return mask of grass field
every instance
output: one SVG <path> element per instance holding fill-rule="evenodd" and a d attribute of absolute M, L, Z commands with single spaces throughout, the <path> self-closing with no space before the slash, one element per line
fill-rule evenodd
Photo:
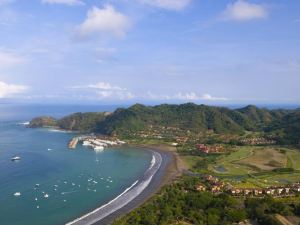
<path fill-rule="evenodd" d="M 275 186 L 293 183 L 300 182 L 300 150 L 293 149 L 282 147 L 264 146 L 266 147 L 244 146 L 236 146 L 238 147 L 233 147 L 230 153 L 218 155 L 203 156 L 181 155 L 182 159 L 186 162 L 190 170 L 196 173 L 210 173 L 219 177 L 237 187 L 244 188 L 257 187 L 266 188 L 271 186 Z M 198 165 L 207 162 L 207 158 L 216 158 L 216 161 L 208 163 L 208 169 L 201 168 L 197 169 Z M 294 170 L 283 170 L 286 168 L 290 168 Z"/>
<path fill-rule="evenodd" d="M 236 163 L 240 160 L 242 160 L 252 156 L 254 153 L 253 149 L 250 147 L 238 147 L 231 153 L 227 155 L 224 155 L 220 156 L 216 164 L 217 165 L 211 165 L 209 169 L 217 173 L 223 174 L 238 175 L 244 175 L 248 173 L 253 171 L 253 169 L 248 166 L 243 165 Z M 224 171 L 220 172 L 215 168 L 217 167 L 222 167 L 226 170 Z"/>
<path fill-rule="evenodd" d="M 277 168 L 284 168 L 286 167 L 288 158 L 286 154 L 281 152 L 276 149 L 272 148 L 257 148 L 253 150 L 254 152 L 252 155 L 241 160 L 236 161 L 237 164 L 241 165 L 245 165 L 253 168 L 258 170 L 267 171 L 273 170 Z"/>
<path fill-rule="evenodd" d="M 192 170 L 196 165 L 199 162 L 203 160 L 203 157 L 197 156 L 185 155 L 187 156 L 181 156 L 182 158 L 186 163 L 188 167 L 188 168 Z"/>
<path fill-rule="evenodd" d="M 291 165 L 288 166 L 290 166 L 296 170 L 300 170 L 300 155 L 299 150 L 291 150 L 287 149 L 286 152 L 287 155 Z"/>
<path fill-rule="evenodd" d="M 223 155 L 219 157 L 216 164 L 209 166 L 209 170 L 219 176 L 222 177 L 237 187 L 258 187 L 265 188 L 271 186 L 292 183 L 300 181 L 300 151 L 284 148 L 262 147 L 236 147 L 233 152 L 227 155 Z M 296 171 L 286 172 L 276 172 L 272 170 L 279 168 L 292 168 Z M 221 172 L 219 168 L 222 168 Z"/>

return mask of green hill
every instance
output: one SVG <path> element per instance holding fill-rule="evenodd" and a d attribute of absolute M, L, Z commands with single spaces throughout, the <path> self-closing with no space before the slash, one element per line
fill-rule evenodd
<path fill-rule="evenodd" d="M 165 127 L 177 129 L 184 131 L 197 133 L 210 130 L 217 134 L 222 134 L 226 133 L 235 134 L 241 134 L 247 131 L 263 131 L 275 135 L 280 143 L 298 143 L 300 139 L 300 110 L 270 110 L 250 105 L 246 107 L 238 109 L 231 109 L 223 107 L 217 107 L 202 105 L 198 105 L 190 103 L 180 105 L 164 104 L 156 106 L 148 106 L 136 104 L 128 108 L 120 108 L 112 113 L 76 113 L 58 120 L 42 117 L 33 119 L 30 124 L 31 127 L 47 126 L 52 125 L 57 126 L 63 129 L 80 131 L 85 132 L 95 132 L 110 135 L 128 136 L 130 134 L 148 130 L 149 128 L 153 128 L 159 129 Z"/>
<path fill-rule="evenodd" d="M 57 126 L 57 120 L 55 118 L 47 116 L 40 116 L 42 117 L 38 117 L 31 120 L 30 123 L 29 127 L 31 128 L 46 127 L 50 127 Z"/>
<path fill-rule="evenodd" d="M 47 127 L 51 126 L 60 128 L 60 129 L 77 131 L 88 132 L 94 132 L 96 129 L 99 123 L 103 121 L 110 113 L 104 112 L 92 112 L 88 113 L 75 113 L 68 116 L 66 116 L 60 119 L 55 119 L 51 117 L 43 117 L 45 116 L 35 118 L 30 121 L 29 127 L 33 128 L 40 127 Z"/>
<path fill-rule="evenodd" d="M 268 128 L 267 126 L 266 132 L 269 132 L 273 134 L 276 138 L 279 143 L 284 144 L 300 144 L 300 110 L 297 110 L 284 116 L 282 119 L 274 121 Z"/>
<path fill-rule="evenodd" d="M 134 105 L 126 109 L 119 109 L 109 116 L 97 126 L 97 131 L 103 133 L 110 134 L 114 133 L 120 135 L 140 131 L 146 129 L 150 126 L 159 127 L 159 126 L 170 127 L 175 127 L 183 130 L 187 130 L 194 132 L 212 130 L 216 133 L 242 133 L 246 131 L 262 131 L 272 123 L 281 119 L 291 111 L 261 109 L 254 106 L 248 106 L 244 108 L 234 110 L 223 107 L 217 107 L 202 105 L 198 105 L 191 103 L 179 105 L 169 105 L 165 104 L 156 106 L 146 106 L 139 104 Z"/>
<path fill-rule="evenodd" d="M 137 104 L 127 109 L 119 109 L 105 119 L 98 127 L 99 132 L 111 134 L 112 133 L 120 134 L 139 131 L 145 129 L 150 126 L 154 126 L 175 127 L 184 130 L 189 130 L 193 132 L 206 131 L 209 129 L 213 129 L 217 133 L 227 132 L 236 133 L 243 132 L 243 128 L 231 118 L 231 111 L 227 109 L 194 104 L 188 103 L 189 104 L 175 105 L 146 106 Z"/>

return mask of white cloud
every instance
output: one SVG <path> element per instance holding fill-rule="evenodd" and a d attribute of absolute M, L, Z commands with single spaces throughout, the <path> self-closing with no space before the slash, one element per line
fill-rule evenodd
<path fill-rule="evenodd" d="M 124 91 L 128 90 L 126 88 L 122 88 L 117 86 L 114 86 L 109 83 L 105 82 L 99 82 L 95 84 L 84 85 L 80 86 L 74 86 L 70 88 L 77 89 L 95 89 L 107 91 L 113 91 L 117 90 L 120 91 Z"/>
<path fill-rule="evenodd" d="M 139 2 L 150 5 L 156 7 L 165 9 L 170 10 L 181 10 L 185 8 L 190 4 L 191 0 L 138 0 Z"/>
<path fill-rule="evenodd" d="M 143 96 L 143 98 L 154 100 L 169 100 L 172 98 L 168 95 L 164 94 L 156 94 L 151 92 L 147 92 L 146 96 Z"/>
<path fill-rule="evenodd" d="M 114 90 L 123 91 L 127 91 L 125 90 L 127 89 L 116 86 L 112 86 L 111 84 L 103 82 L 98 82 L 100 83 L 89 85 L 86 87 L 91 88 L 102 90 L 106 90 L 113 91 L 113 90 L 116 91 Z"/>
<path fill-rule="evenodd" d="M 230 3 L 222 14 L 222 19 L 225 20 L 243 21 L 247 21 L 257 19 L 262 19 L 267 17 L 268 16 L 268 12 L 265 6 L 260 4 L 250 3 L 245 0 L 238 0 L 234 3 Z"/>
<path fill-rule="evenodd" d="M 172 101 L 176 100 L 185 101 L 198 101 L 202 100 L 207 101 L 225 101 L 230 100 L 224 97 L 215 97 L 209 94 L 198 95 L 196 92 L 189 92 L 185 93 L 181 92 L 174 94 L 154 93 L 150 91 L 146 92 L 137 93 L 133 93 L 126 88 L 116 86 L 106 82 L 100 82 L 98 83 L 85 85 L 73 86 L 69 88 L 76 90 L 80 90 L 80 94 L 87 97 L 91 100 L 93 98 L 100 99 L 123 100 L 127 100 L 134 99 L 141 100 Z"/>
<path fill-rule="evenodd" d="M 2 53 L 0 50 L 0 67 L 12 66 L 20 64 L 26 61 L 25 59 L 21 57 L 11 53 L 2 51 Z"/>
<path fill-rule="evenodd" d="M 42 0 L 42 3 L 51 4 L 63 4 L 73 6 L 78 5 L 82 5 L 86 4 L 82 1 L 78 0 Z"/>
<path fill-rule="evenodd" d="M 28 88 L 27 86 L 11 84 L 8 84 L 4 82 L 0 81 L 0 98 L 2 98 L 9 97 L 13 95 L 18 94 L 25 92 Z"/>
<path fill-rule="evenodd" d="M 77 26 L 77 31 L 78 35 L 82 37 L 86 37 L 95 34 L 111 34 L 118 37 L 121 37 L 125 35 L 127 30 L 130 28 L 130 21 L 128 17 L 117 11 L 115 9 L 112 5 L 106 5 L 102 8 L 94 7 L 87 12 L 87 17 L 83 23 L 78 27 Z"/>
<path fill-rule="evenodd" d="M 128 91 L 98 91 L 97 93 L 99 98 L 102 99 L 112 99 L 125 100 L 129 100 L 135 98 L 135 95 Z"/>
<path fill-rule="evenodd" d="M 180 92 L 174 95 L 175 100 L 176 99 L 183 100 L 198 100 L 200 99 L 195 92 L 186 93 L 182 93 Z"/>
<path fill-rule="evenodd" d="M 174 95 L 174 97 L 175 99 L 189 101 L 203 100 L 208 101 L 225 101 L 229 99 L 222 97 L 213 97 L 212 95 L 208 94 L 204 94 L 201 96 L 198 95 L 194 92 L 186 93 L 182 93 L 180 92 Z"/>
<path fill-rule="evenodd" d="M 211 101 L 227 101 L 228 99 L 224 97 L 214 97 L 209 94 L 204 94 L 201 98 L 201 99 Z"/>
<path fill-rule="evenodd" d="M 97 99 L 110 99 L 127 100 L 135 98 L 136 96 L 125 88 L 124 88 L 117 86 L 111 85 L 110 83 L 102 82 L 98 82 L 100 83 L 86 85 L 78 86 L 74 86 L 70 88 L 75 89 L 80 89 L 84 91 L 95 93 L 96 93 L 97 97 Z"/>

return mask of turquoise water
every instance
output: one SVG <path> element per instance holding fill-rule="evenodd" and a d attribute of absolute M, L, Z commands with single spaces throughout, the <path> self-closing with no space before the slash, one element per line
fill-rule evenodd
<path fill-rule="evenodd" d="M 119 148 L 110 148 L 100 153 L 96 153 L 80 145 L 76 150 L 69 150 L 67 146 L 68 142 L 76 134 L 52 131 L 48 129 L 28 129 L 17 121 L 6 121 L 0 121 L 0 224 L 10 225 L 63 224 L 113 199 L 138 179 L 148 168 L 152 157 L 148 152 L 123 147 Z M 22 157 L 21 161 L 13 162 L 9 159 L 16 154 Z M 18 198 L 13 194 L 17 192 L 22 193 Z"/>

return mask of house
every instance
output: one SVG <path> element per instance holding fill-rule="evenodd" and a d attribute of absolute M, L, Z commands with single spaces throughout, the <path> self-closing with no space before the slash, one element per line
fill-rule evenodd
<path fill-rule="evenodd" d="M 285 193 L 288 194 L 289 194 L 290 190 L 290 188 L 288 187 L 285 188 Z"/>
<path fill-rule="evenodd" d="M 277 190 L 277 194 L 280 195 L 283 193 L 284 189 L 285 188 L 280 187 L 280 188 L 275 189 Z"/>
<path fill-rule="evenodd" d="M 231 189 L 230 191 L 232 195 L 238 195 L 242 193 L 242 190 L 240 189 Z"/>
<path fill-rule="evenodd" d="M 206 181 L 213 182 L 218 182 L 219 180 L 219 179 L 211 175 L 204 175 L 204 177 L 203 177 Z"/>
<path fill-rule="evenodd" d="M 295 184 L 293 187 L 293 190 L 296 192 L 300 192 L 300 185 L 299 184 Z"/>
<path fill-rule="evenodd" d="M 211 188 L 211 192 L 214 193 L 220 192 L 221 190 L 221 186 L 217 185 L 213 185 Z"/>
<path fill-rule="evenodd" d="M 272 195 L 274 195 L 276 190 L 274 189 L 267 189 L 263 192 L 265 192 L 265 194 Z"/>
<path fill-rule="evenodd" d="M 204 185 L 200 184 L 198 186 L 197 184 L 196 190 L 199 191 L 206 191 L 206 187 Z"/>
<path fill-rule="evenodd" d="M 208 146 L 204 144 L 196 144 L 196 148 L 203 153 L 207 153 L 205 154 L 212 153 L 217 153 L 224 152 L 224 150 L 223 146 L 219 145 Z"/>
<path fill-rule="evenodd" d="M 254 195 L 256 196 L 264 194 L 262 193 L 264 192 L 260 189 L 254 189 Z"/>
<path fill-rule="evenodd" d="M 250 189 L 244 189 L 244 195 L 248 195 L 253 193 L 254 192 Z"/>

